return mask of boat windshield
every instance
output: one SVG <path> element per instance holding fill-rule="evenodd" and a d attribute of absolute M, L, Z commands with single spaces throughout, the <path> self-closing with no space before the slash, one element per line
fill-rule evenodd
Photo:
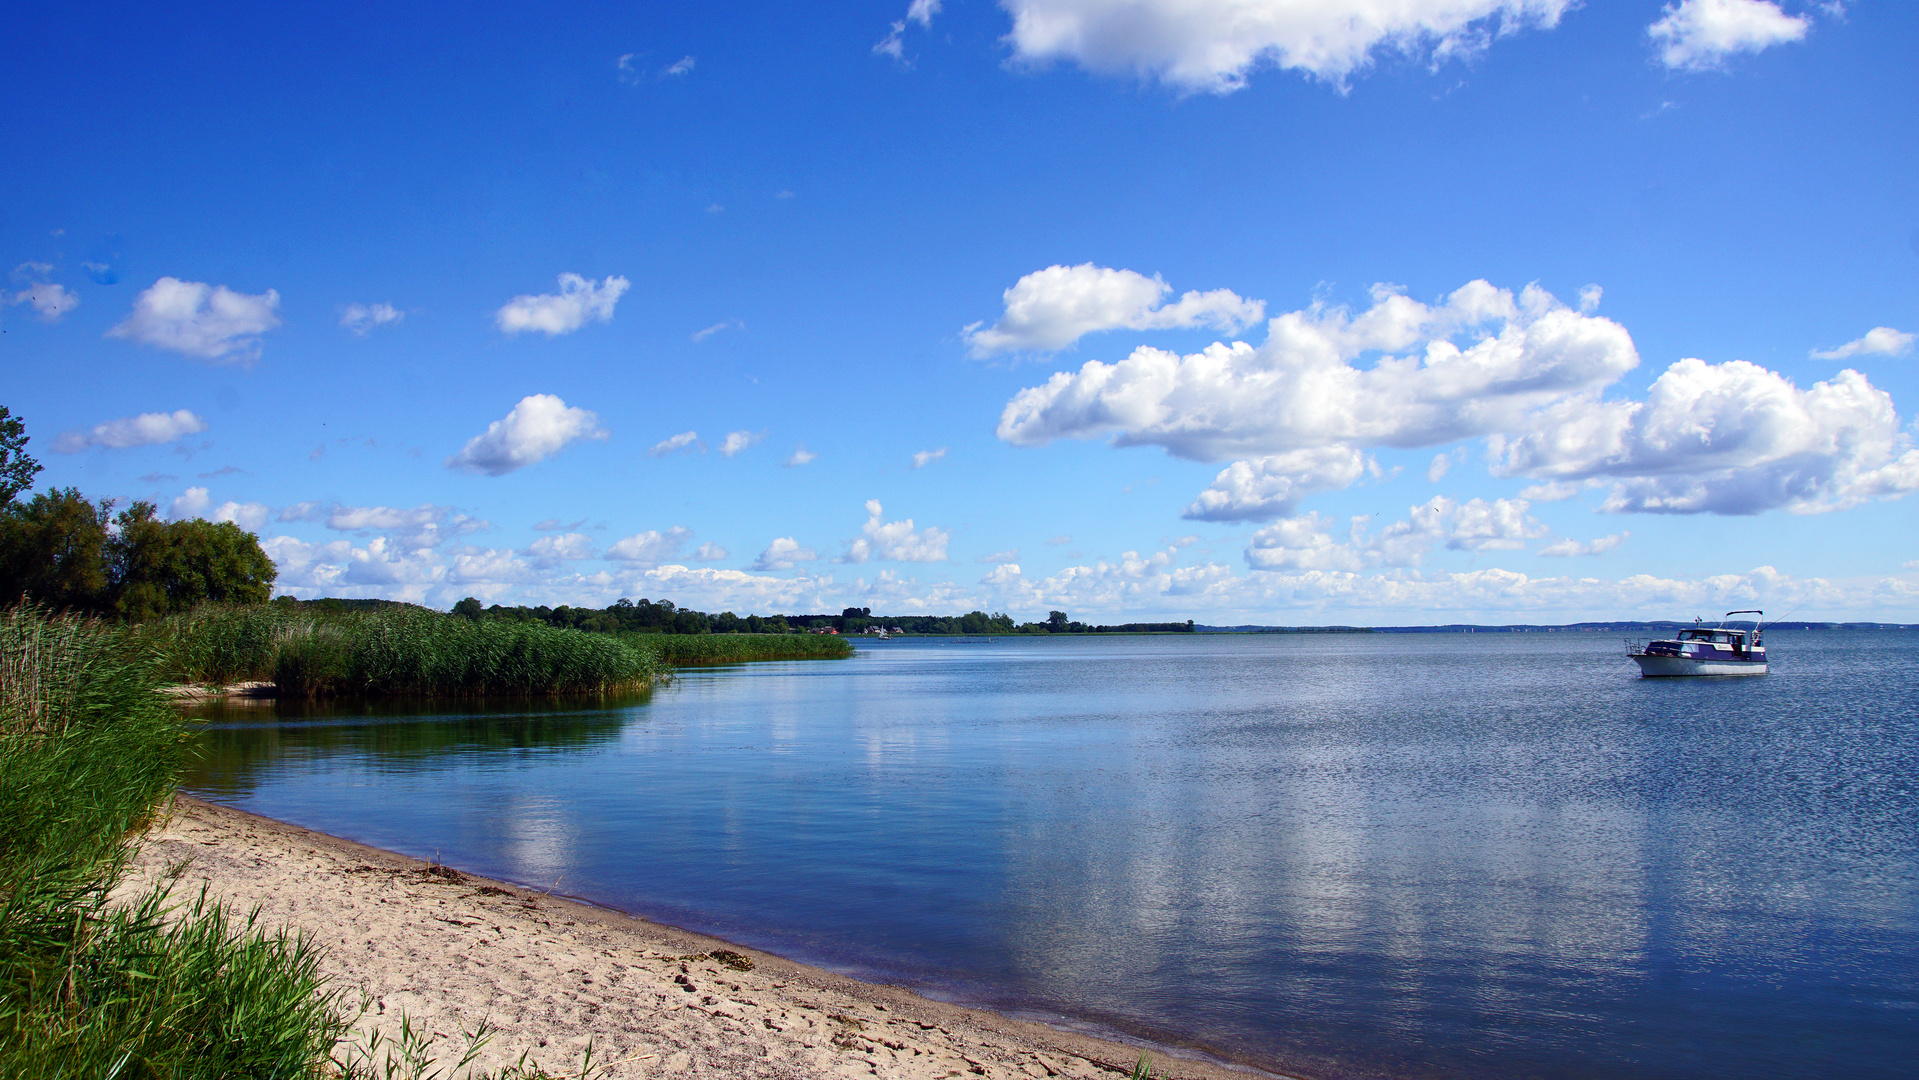
<path fill-rule="evenodd" d="M 1687 641 L 1700 641 L 1724 643 L 1737 645 L 1743 642 L 1746 633 L 1742 631 L 1708 630 L 1704 629 L 1687 629 L 1679 632 L 1676 640 Z"/>

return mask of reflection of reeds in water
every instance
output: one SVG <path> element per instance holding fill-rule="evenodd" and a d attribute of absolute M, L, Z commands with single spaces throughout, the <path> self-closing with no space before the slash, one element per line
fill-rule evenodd
<path fill-rule="evenodd" d="M 268 606 L 248 608 L 209 606 L 141 628 L 140 632 L 159 649 L 176 679 L 207 685 L 259 679 L 274 682 L 281 697 L 378 696 L 515 696 L 602 693 L 649 686 L 662 668 L 654 653 L 613 638 L 529 622 L 477 621 L 415 608 L 319 615 Z"/>
<path fill-rule="evenodd" d="M 332 999 L 321 993 L 314 950 L 304 940 L 268 932 L 200 897 L 181 911 L 157 888 L 126 904 L 108 905 L 107 898 L 124 873 L 135 835 L 173 785 L 185 750 L 181 725 L 171 705 L 157 693 L 157 665 L 151 651 L 130 647 L 127 632 L 88 621 L 20 608 L 0 617 L 0 1076 L 305 1077 L 324 1075 L 327 1053 L 345 1026 Z"/>

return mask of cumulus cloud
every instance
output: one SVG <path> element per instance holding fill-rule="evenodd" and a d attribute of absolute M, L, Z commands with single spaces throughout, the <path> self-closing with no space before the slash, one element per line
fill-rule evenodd
<path fill-rule="evenodd" d="M 672 436 L 658 443 L 647 452 L 650 457 L 664 457 L 679 452 L 695 448 L 704 449 L 698 441 L 697 432 L 689 430 Z"/>
<path fill-rule="evenodd" d="M 791 468 L 804 466 L 817 459 L 817 454 L 806 449 L 803 444 L 799 444 L 793 452 L 782 464 L 786 467 Z"/>
<path fill-rule="evenodd" d="M 1473 499 L 1462 503 L 1441 495 L 1410 509 L 1408 517 L 1372 534 L 1367 517 L 1354 518 L 1341 536 L 1334 519 L 1315 513 L 1284 519 L 1254 533 L 1244 554 L 1248 565 L 1259 570 L 1356 570 L 1378 567 L 1417 567 L 1435 547 L 1467 551 L 1508 550 L 1524 548 L 1526 541 L 1548 535 L 1550 529 L 1527 513 L 1530 504 L 1525 499 Z"/>
<path fill-rule="evenodd" d="M 1610 511 L 1752 513 L 1779 507 L 1807 513 L 1919 490 L 1919 459 L 1887 395 L 1852 370 L 1802 392 L 1781 375 L 1742 361 L 1713 365 L 1687 358 L 1672 365 L 1640 400 L 1605 400 L 1602 393 L 1640 360 L 1624 327 L 1571 308 L 1534 286 L 1515 294 L 1481 282 L 1470 283 L 1434 306 L 1376 286 L 1373 307 L 1360 314 L 1319 305 L 1272 319 L 1264 345 L 1216 344 L 1189 356 L 1143 346 L 1115 364 L 1092 361 L 1017 393 L 1001 413 L 998 436 L 1018 446 L 1110 434 L 1115 446 L 1156 445 L 1192 461 L 1239 458 L 1189 510 L 1189 516 L 1218 520 L 1263 520 L 1293 514 L 1299 493 L 1357 479 L 1351 455 L 1372 446 L 1416 448 L 1483 436 L 1496 474 L 1542 481 L 1524 493 L 1527 498 L 1563 499 L 1586 487 L 1608 487 Z M 1308 470 L 1298 461 L 1266 462 L 1266 457 L 1323 450 L 1340 469 Z M 1368 352 L 1377 356 L 1368 368 L 1354 362 Z"/>
<path fill-rule="evenodd" d="M 208 488 L 195 486 L 191 487 L 171 501 L 169 516 L 176 521 L 201 516 L 211 505 Z"/>
<path fill-rule="evenodd" d="M 997 565 L 1016 564 L 1019 557 L 1019 549 L 1013 548 L 981 556 L 976 559 L 976 563 Z"/>
<path fill-rule="evenodd" d="M 281 325 L 279 294 L 274 289 L 254 296 L 218 286 L 168 277 L 162 277 L 137 297 L 132 313 L 109 331 L 109 335 L 215 362 L 249 364 L 257 360 L 261 351 L 259 336 Z"/>
<path fill-rule="evenodd" d="M 1658 47 L 1661 61 L 1670 69 L 1691 70 L 1716 68 L 1729 56 L 1744 52 L 1757 52 L 1772 46 L 1804 39 L 1812 21 L 1806 16 L 1789 16 L 1773 0 L 1684 0 L 1663 9 L 1662 17 L 1648 28 L 1648 34 Z"/>
<path fill-rule="evenodd" d="M 380 302 L 369 305 L 357 303 L 345 305 L 341 310 L 340 325 L 359 336 L 365 336 L 377 327 L 400 323 L 404 318 L 404 312 L 385 302 Z"/>
<path fill-rule="evenodd" d="M 460 512 L 452 507 L 430 504 L 409 508 L 377 506 L 358 507 L 339 504 L 324 505 L 309 501 L 282 507 L 276 518 L 282 522 L 311 522 L 323 524 L 327 529 L 364 535 L 385 534 L 411 549 L 434 548 L 451 538 L 490 529 L 490 522 Z"/>
<path fill-rule="evenodd" d="M 609 547 L 605 555 L 608 560 L 640 566 L 657 566 L 674 558 L 693 534 L 689 528 L 675 526 L 663 532 L 655 530 L 644 531 L 618 541 Z"/>
<path fill-rule="evenodd" d="M 811 549 L 804 547 L 791 537 L 774 539 L 751 565 L 751 569 L 757 571 L 780 571 L 793 569 L 797 563 L 817 560 L 819 555 Z"/>
<path fill-rule="evenodd" d="M 915 452 L 912 456 L 912 469 L 917 470 L 921 469 L 944 458 L 948 452 L 948 447 L 941 447 L 935 450 Z"/>
<path fill-rule="evenodd" d="M 754 433 L 746 430 L 736 430 L 727 434 L 718 450 L 722 456 L 731 457 L 736 455 L 765 438 L 765 432 Z"/>
<path fill-rule="evenodd" d="M 998 437 L 1022 447 L 1113 432 L 1115 445 L 1159 445 L 1181 458 L 1200 461 L 1271 454 L 1332 445 L 1417 447 L 1488 434 L 1519 424 L 1532 409 L 1571 395 L 1599 390 L 1639 363 L 1628 332 L 1608 319 L 1576 312 L 1533 285 L 1517 295 L 1476 280 L 1430 307 L 1385 285 L 1373 288 L 1373 307 L 1356 316 L 1344 308 L 1318 305 L 1271 319 L 1266 344 L 1219 343 L 1187 356 L 1145 346 L 1113 365 L 1094 360 L 1017 394 L 1002 411 Z M 1384 353 L 1370 368 L 1357 367 L 1352 361 L 1366 353 Z M 1451 339 L 1464 334 L 1471 342 L 1463 349 Z"/>
<path fill-rule="evenodd" d="M 908 562 L 946 562 L 950 531 L 930 526 L 916 532 L 913 519 L 883 523 L 881 502 L 869 499 L 865 505 L 869 517 L 860 536 L 849 543 L 846 552 L 835 561 L 846 563 L 863 563 L 871 559 Z"/>
<path fill-rule="evenodd" d="M 16 305 L 28 304 L 44 322 L 56 322 L 65 314 L 79 306 L 80 301 L 77 295 L 58 283 L 35 282 L 9 295 L 0 290 L 0 301 Z"/>
<path fill-rule="evenodd" d="M 550 568 L 592 557 L 594 544 L 590 537 L 574 531 L 543 536 L 537 539 L 522 552 L 538 567 Z"/>
<path fill-rule="evenodd" d="M 1541 548 L 1537 553 L 1542 556 L 1553 557 L 1571 557 L 1599 555 L 1616 548 L 1632 535 L 1628 530 L 1620 533 L 1607 536 L 1584 543 L 1567 538 Z"/>
<path fill-rule="evenodd" d="M 516 296 L 496 312 L 496 324 L 502 332 L 513 334 L 536 330 L 551 336 L 570 334 L 591 321 L 610 322 L 619 299 L 631 284 L 625 276 L 610 276 L 597 284 L 575 273 L 563 273 L 558 278 L 559 290 L 557 294 L 524 295 Z"/>
<path fill-rule="evenodd" d="M 1860 338 L 1830 350 L 1814 350 L 1809 353 L 1812 358 L 1830 360 L 1842 360 L 1864 355 L 1903 356 L 1911 351 L 1915 340 L 1915 334 L 1899 331 L 1893 328 L 1881 326 L 1873 329 Z"/>
<path fill-rule="evenodd" d="M 596 414 L 584 409 L 567 407 L 562 399 L 555 395 L 537 394 L 523 398 L 502 420 L 491 422 L 486 431 L 470 440 L 460 453 L 447 459 L 446 467 L 460 471 L 500 476 L 538 462 L 556 453 L 568 443 L 582 438 L 605 439 L 609 434 L 599 426 Z"/>
<path fill-rule="evenodd" d="M 1751 514 L 1778 507 L 1803 514 L 1845 508 L 1875 497 L 1899 496 L 1919 489 L 1919 454 L 1901 427 L 1890 396 L 1852 369 L 1802 391 L 1780 374 L 1740 360 L 1714 365 L 1695 358 L 1676 362 L 1654 382 L 1643 402 L 1573 398 L 1541 411 L 1529 424 L 1489 439 L 1496 474 L 1527 476 L 1562 483 L 1599 480 L 1612 488 L 1604 509 L 1619 512 Z"/>
<path fill-rule="evenodd" d="M 1171 304 L 1162 303 L 1172 288 L 1156 276 L 1150 278 L 1130 270 L 1105 268 L 1088 263 L 1075 266 L 1055 265 L 1026 275 L 1003 293 L 1004 313 L 991 328 L 975 323 L 962 330 L 972 356 L 982 358 L 1010 352 L 1054 351 L 1068 347 L 1086 334 L 1116 329 L 1139 330 L 1208 327 L 1230 334 L 1263 318 L 1264 302 L 1244 299 L 1224 288 L 1204 293 L 1189 291 Z"/>
<path fill-rule="evenodd" d="M 1377 467 L 1363 452 L 1345 445 L 1302 449 L 1234 462 L 1216 476 L 1215 480 L 1181 515 L 1187 519 L 1224 522 L 1269 521 L 1294 514 L 1301 498 L 1311 492 L 1346 488 Z"/>
<path fill-rule="evenodd" d="M 107 421 L 88 429 L 77 429 L 64 432 L 54 439 L 53 448 L 59 453 L 75 453 L 91 448 L 124 449 L 162 444 L 208 430 L 206 421 L 189 410 L 181 409 L 170 413 L 156 412 Z"/>
<path fill-rule="evenodd" d="M 1270 65 L 1341 85 L 1349 76 L 1368 67 L 1379 52 L 1430 56 L 1435 60 L 1481 52 L 1493 39 L 1530 27 L 1552 28 L 1576 0 L 1315 0 L 1001 0 L 1014 19 L 1008 41 L 1018 62 L 1068 61 L 1094 72 L 1157 79 L 1186 92 L 1228 93 L 1243 88 L 1254 69 Z"/>
<path fill-rule="evenodd" d="M 729 552 L 724 547 L 709 541 L 701 544 L 691 557 L 694 562 L 710 562 L 726 560 L 729 556 Z"/>

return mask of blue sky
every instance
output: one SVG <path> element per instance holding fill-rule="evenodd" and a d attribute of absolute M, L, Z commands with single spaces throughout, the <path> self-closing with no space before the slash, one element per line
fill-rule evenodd
<path fill-rule="evenodd" d="M 918 3 L 668 10 L 644 5 L 359 9 L 41 7 L 16 14 L 3 50 L 17 89 L 0 164 L 0 400 L 28 422 L 45 485 L 63 485 L 257 529 L 291 594 L 597 605 L 640 595 L 709 610 L 956 612 L 1270 623 L 1512 621 L 1681 616 L 1755 605 L 1797 617 L 1919 620 L 1914 413 L 1919 367 L 1919 138 L 1919 7 L 1885 2 L 1408 0 L 1386 16 L 1363 0 L 1010 0 Z"/>

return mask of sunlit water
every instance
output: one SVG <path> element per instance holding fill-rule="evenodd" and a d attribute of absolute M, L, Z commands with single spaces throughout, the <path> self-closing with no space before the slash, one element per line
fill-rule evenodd
<path fill-rule="evenodd" d="M 1234 636 L 898 642 L 863 648 L 857 659 L 693 670 L 649 699 L 620 705 L 217 710 L 189 790 L 220 802 L 491 876 L 542 886 L 826 966 L 967 1001 L 1317 1077 L 1908 1077 L 1919 1067 L 1919 632 L 1775 632 L 1773 674 L 1762 678 L 1641 680 L 1610 634 Z"/>

